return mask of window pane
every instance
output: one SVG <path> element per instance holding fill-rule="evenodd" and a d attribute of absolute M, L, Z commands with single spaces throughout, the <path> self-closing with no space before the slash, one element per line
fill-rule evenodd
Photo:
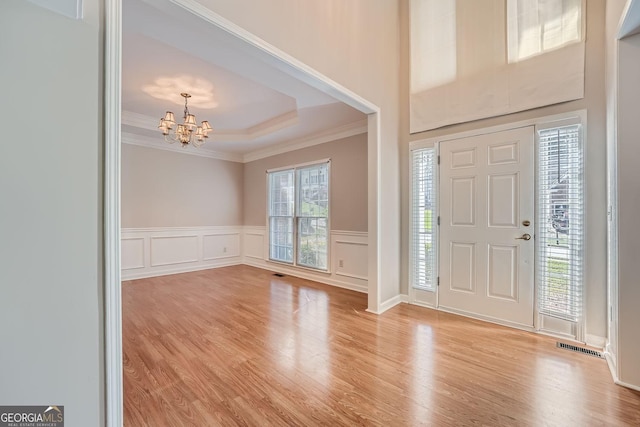
<path fill-rule="evenodd" d="M 293 217 L 270 217 L 270 259 L 289 263 L 293 263 Z"/>
<path fill-rule="evenodd" d="M 293 216 L 294 210 L 294 169 L 287 170 L 269 173 L 269 216 Z"/>
<path fill-rule="evenodd" d="M 575 125 L 544 130 L 539 133 L 539 169 L 538 198 L 539 202 L 538 235 L 538 281 L 539 309 L 541 313 L 571 321 L 578 321 L 582 312 L 583 278 L 583 216 L 584 208 L 583 185 L 583 162 L 580 125 Z"/>
<path fill-rule="evenodd" d="M 297 169 L 298 199 L 298 206 L 297 215 L 304 217 L 328 217 L 328 163 L 321 164 Z"/>
<path fill-rule="evenodd" d="M 412 152 L 412 237 L 413 246 L 411 256 L 412 274 L 412 286 L 417 289 L 435 291 L 437 278 L 436 273 L 436 243 L 435 239 L 437 224 L 435 178 L 436 156 L 434 148 L 416 150 Z"/>
<path fill-rule="evenodd" d="M 508 30 L 508 54 L 510 63 L 515 62 L 577 42 L 582 40 L 582 0 L 507 0 Z"/>
<path fill-rule="evenodd" d="M 329 210 L 329 162 L 279 171 L 269 173 L 269 199 L 268 203 L 269 217 L 269 255 L 270 259 L 323 270 L 328 270 L 328 258 L 327 254 L 329 238 L 328 222 Z"/>
<path fill-rule="evenodd" d="M 327 249 L 328 235 L 327 218 L 304 217 L 298 219 L 298 257 L 297 264 L 305 266 L 325 270 L 327 269 Z"/>

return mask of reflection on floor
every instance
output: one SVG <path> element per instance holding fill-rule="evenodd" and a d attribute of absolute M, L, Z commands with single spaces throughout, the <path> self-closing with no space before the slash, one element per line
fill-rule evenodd
<path fill-rule="evenodd" d="M 613 384 L 604 360 L 557 349 L 551 338 L 404 304 L 378 316 L 366 312 L 366 295 L 291 277 L 276 278 L 272 272 L 247 266 L 236 266 L 191 273 L 123 282 L 123 338 L 125 426 L 162 425 L 298 425 L 377 425 L 388 426 L 423 425 L 529 425 L 533 426 L 640 425 L 640 394 Z"/>

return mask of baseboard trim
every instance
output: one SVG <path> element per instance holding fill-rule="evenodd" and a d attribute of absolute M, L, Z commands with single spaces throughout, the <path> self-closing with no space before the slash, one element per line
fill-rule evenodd
<path fill-rule="evenodd" d="M 408 303 L 408 295 L 403 294 L 399 294 L 383 302 L 379 306 L 379 310 L 377 311 L 372 310 L 368 309 L 365 311 L 378 315 L 382 314 L 392 308 L 402 303 Z"/>
<path fill-rule="evenodd" d="M 131 270 L 122 272 L 122 282 L 127 281 L 147 278 L 164 276 L 168 275 L 186 273 L 231 266 L 243 264 L 237 256 L 235 260 L 227 260 L 215 263 L 201 264 L 189 266 L 183 266 L 167 268 L 160 268 L 149 271 L 135 271 Z"/>
<path fill-rule="evenodd" d="M 586 334 L 585 337 L 585 343 L 589 346 L 604 350 L 606 345 L 606 338 L 590 334 Z"/>
<path fill-rule="evenodd" d="M 337 280 L 301 270 L 282 265 L 268 264 L 266 261 L 246 256 L 241 264 L 243 264 L 271 271 L 277 271 L 292 276 L 324 284 L 329 285 L 362 293 L 368 293 L 368 289 L 367 286 L 360 286 L 350 283 Z"/>
<path fill-rule="evenodd" d="M 614 383 L 617 385 L 628 388 L 632 390 L 639 391 L 640 393 L 640 386 L 638 386 L 623 382 L 616 378 L 614 378 Z"/>
<path fill-rule="evenodd" d="M 640 391 L 640 386 L 630 384 L 620 380 L 617 373 L 616 360 L 615 362 L 609 350 L 609 343 L 607 342 L 604 353 L 614 384 L 637 391 Z"/>

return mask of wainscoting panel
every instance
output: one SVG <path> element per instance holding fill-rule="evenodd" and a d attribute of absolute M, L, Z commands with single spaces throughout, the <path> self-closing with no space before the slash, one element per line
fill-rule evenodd
<path fill-rule="evenodd" d="M 244 250 L 244 258 L 252 258 L 262 260 L 268 258 L 268 251 L 265 253 L 265 227 L 245 227 L 243 236 L 244 238 L 243 246 Z"/>
<path fill-rule="evenodd" d="M 198 261 L 198 235 L 190 235 L 188 236 L 173 236 L 161 237 L 155 236 L 150 238 L 151 244 L 151 267 L 194 262 Z"/>
<path fill-rule="evenodd" d="M 180 227 L 123 229 L 121 237 L 122 241 L 122 279 L 127 280 L 193 271 L 240 264 L 247 264 L 285 274 L 366 293 L 368 289 L 368 242 L 367 233 L 335 230 L 331 232 L 330 257 L 330 271 L 325 273 L 268 261 L 268 239 L 266 235 L 266 227 L 243 226 L 230 226 L 228 227 Z"/>
<path fill-rule="evenodd" d="M 368 250 L 367 237 L 365 236 L 350 234 L 332 234 L 332 252 L 333 264 L 336 275 L 351 278 L 367 281 L 368 271 Z"/>
<path fill-rule="evenodd" d="M 123 270 L 128 270 L 142 268 L 145 266 L 144 260 L 145 252 L 145 239 L 141 236 L 136 238 L 122 238 L 121 243 L 121 261 Z"/>
<path fill-rule="evenodd" d="M 127 280 L 193 271 L 231 265 L 240 264 L 242 259 L 241 242 L 242 226 L 232 227 L 175 227 L 122 229 L 122 279 Z"/>
<path fill-rule="evenodd" d="M 221 234 L 208 234 L 203 236 L 203 259 L 205 261 L 218 259 L 240 257 L 240 233 L 236 232 L 237 233 Z"/>
<path fill-rule="evenodd" d="M 368 293 L 368 240 L 367 233 L 335 230 L 331 231 L 330 259 L 330 271 L 326 273 L 274 262 L 268 260 L 268 237 L 266 233 L 266 227 L 258 227 L 253 226 L 244 228 L 243 239 L 243 263 L 289 275 L 299 277 L 361 292 Z"/>

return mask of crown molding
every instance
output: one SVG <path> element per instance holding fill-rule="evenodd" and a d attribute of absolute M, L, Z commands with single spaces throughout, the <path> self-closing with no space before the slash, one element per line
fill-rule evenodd
<path fill-rule="evenodd" d="M 134 145 L 143 147 L 156 149 L 209 158 L 242 163 L 244 157 L 240 154 L 216 151 L 206 149 L 202 147 L 198 148 L 188 147 L 185 149 L 179 144 L 166 144 L 161 138 L 155 139 L 127 132 L 122 132 L 121 141 L 125 144 Z"/>
<path fill-rule="evenodd" d="M 293 140 L 263 149 L 257 150 L 247 153 L 243 157 L 243 162 L 245 163 L 295 150 L 301 149 L 365 133 L 368 131 L 368 124 L 366 119 L 351 123 L 326 131 L 319 132 L 301 139 Z"/>
<path fill-rule="evenodd" d="M 268 119 L 246 129 L 214 131 L 209 137 L 215 141 L 233 142 L 240 141 L 250 141 L 294 125 L 298 123 L 298 114 L 297 110 L 293 110 L 286 113 Z M 122 110 L 122 124 L 138 128 L 154 131 L 158 130 L 157 124 L 159 120 L 146 115 L 130 111 Z"/>

